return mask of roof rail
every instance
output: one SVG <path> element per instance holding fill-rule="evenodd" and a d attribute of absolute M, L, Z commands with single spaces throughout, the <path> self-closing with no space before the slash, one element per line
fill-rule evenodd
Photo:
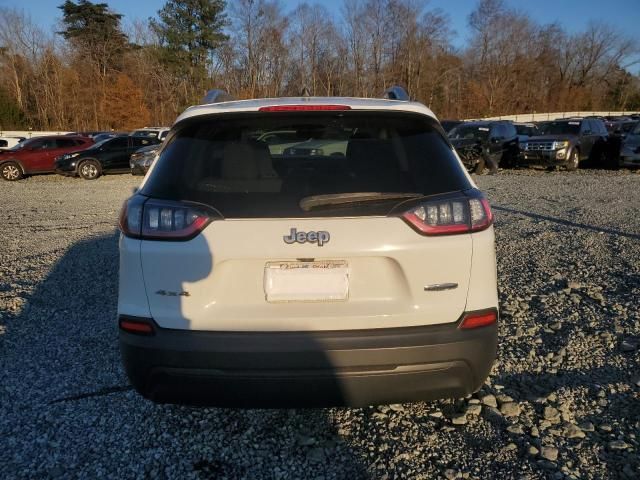
<path fill-rule="evenodd" d="M 396 85 L 386 89 L 383 95 L 383 98 L 391 100 L 410 101 L 410 97 L 404 88 L 400 86 Z"/>
<path fill-rule="evenodd" d="M 207 104 L 231 101 L 235 100 L 235 98 L 223 90 L 219 89 L 212 89 L 207 92 L 202 100 L 199 104 Z"/>

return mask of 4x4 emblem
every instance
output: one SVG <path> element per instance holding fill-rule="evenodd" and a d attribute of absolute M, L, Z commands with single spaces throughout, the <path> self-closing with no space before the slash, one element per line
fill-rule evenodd
<path fill-rule="evenodd" d="M 330 240 L 330 234 L 326 231 L 322 231 L 298 232 L 296 228 L 291 228 L 289 236 L 283 236 L 284 242 L 288 244 L 299 243 L 317 243 L 320 248 L 322 246 Z"/>

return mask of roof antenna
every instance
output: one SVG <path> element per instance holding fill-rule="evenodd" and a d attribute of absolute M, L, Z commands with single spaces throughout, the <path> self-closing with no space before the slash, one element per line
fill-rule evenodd
<path fill-rule="evenodd" d="M 307 86 L 304 86 L 301 92 L 300 96 L 303 97 L 310 97 L 311 95 L 311 93 Z"/>

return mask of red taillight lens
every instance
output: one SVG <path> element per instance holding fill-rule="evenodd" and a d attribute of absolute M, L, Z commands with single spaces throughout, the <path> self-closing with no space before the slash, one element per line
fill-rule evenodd
<path fill-rule="evenodd" d="M 482 230 L 490 226 L 493 221 L 493 216 L 487 200 L 483 198 L 476 198 L 459 197 L 427 201 L 402 214 L 402 218 L 410 224 L 415 230 L 425 235 L 439 235 L 474 232 Z"/>
<path fill-rule="evenodd" d="M 206 227 L 216 216 L 204 206 L 189 203 L 150 199 L 140 196 L 134 196 L 124 204 L 120 217 L 120 228 L 124 235 L 135 238 L 155 240 L 188 240 L 194 237 Z"/>
<path fill-rule="evenodd" d="M 135 320 L 127 318 L 121 318 L 119 321 L 119 328 L 129 333 L 148 335 L 153 335 L 155 332 L 152 324 L 145 321 Z"/>
<path fill-rule="evenodd" d="M 495 309 L 483 311 L 477 312 L 470 312 L 465 314 L 462 320 L 459 325 L 458 329 L 473 329 L 488 326 L 496 323 L 498 315 Z"/>
<path fill-rule="evenodd" d="M 272 106 L 260 107 L 258 110 L 261 112 L 279 112 L 302 111 L 320 111 L 349 110 L 352 108 L 347 105 L 306 105 L 286 105 Z"/>

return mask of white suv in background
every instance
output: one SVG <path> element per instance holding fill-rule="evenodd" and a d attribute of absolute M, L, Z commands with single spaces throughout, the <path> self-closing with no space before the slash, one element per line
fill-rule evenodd
<path fill-rule="evenodd" d="M 496 356 L 498 307 L 493 218 L 488 202 L 469 177 L 432 112 L 420 103 L 382 99 L 300 97 L 221 102 L 190 107 L 177 119 L 158 158 L 137 193 L 124 204 L 120 221 L 119 327 L 124 366 L 133 386 L 145 397 L 160 402 L 239 407 L 352 406 L 461 397 L 481 388 Z M 260 141 L 261 136 L 272 131 L 286 131 L 287 155 L 276 143 Z M 308 147 L 292 148 L 292 138 L 297 138 Z M 311 141 L 331 148 L 308 148 Z"/>

